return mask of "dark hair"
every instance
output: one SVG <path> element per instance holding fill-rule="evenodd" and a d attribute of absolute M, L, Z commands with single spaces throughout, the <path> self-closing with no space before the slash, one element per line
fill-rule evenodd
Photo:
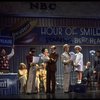
<path fill-rule="evenodd" d="M 52 48 L 55 50 L 56 48 L 57 47 Z"/>
<path fill-rule="evenodd" d="M 44 53 L 46 48 L 42 48 L 41 52 Z"/>
<path fill-rule="evenodd" d="M 95 51 L 99 53 L 100 53 L 100 50 Z"/>

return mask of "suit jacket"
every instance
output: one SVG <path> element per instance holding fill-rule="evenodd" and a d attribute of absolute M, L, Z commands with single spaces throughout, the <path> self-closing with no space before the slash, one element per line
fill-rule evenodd
<path fill-rule="evenodd" d="M 54 53 L 50 53 L 49 57 L 50 59 L 47 66 L 47 70 L 50 71 L 55 72 L 57 70 L 56 65 L 56 63 L 58 59 L 59 55 L 55 52 Z"/>
<path fill-rule="evenodd" d="M 67 63 L 67 62 L 70 58 L 70 57 L 69 53 L 65 52 L 63 54 L 62 52 L 61 59 L 61 60 L 64 65 L 64 73 L 70 73 L 72 69 L 71 63 Z"/>

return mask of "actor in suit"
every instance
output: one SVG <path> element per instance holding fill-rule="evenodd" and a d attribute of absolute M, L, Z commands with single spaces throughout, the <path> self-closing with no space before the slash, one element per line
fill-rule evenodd
<path fill-rule="evenodd" d="M 59 56 L 57 52 L 56 51 L 56 47 L 57 46 L 53 45 L 51 47 L 51 52 L 49 56 L 50 59 L 46 68 L 47 70 L 47 93 L 51 93 L 49 92 L 54 93 L 55 93 L 56 77 L 55 75 L 57 68 L 56 63 L 58 59 L 58 55 Z"/>
<path fill-rule="evenodd" d="M 64 73 L 63 86 L 64 93 L 70 92 L 69 91 L 70 80 L 72 67 L 71 61 L 72 63 L 71 57 L 69 53 L 69 47 L 71 47 L 67 44 L 63 45 L 63 47 L 64 51 L 61 56 L 61 60 L 64 66 Z"/>

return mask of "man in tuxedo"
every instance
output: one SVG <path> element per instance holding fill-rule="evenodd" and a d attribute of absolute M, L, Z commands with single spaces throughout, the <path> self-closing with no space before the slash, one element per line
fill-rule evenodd
<path fill-rule="evenodd" d="M 56 63 L 58 59 L 58 55 L 59 56 L 57 52 L 56 51 L 56 47 L 57 46 L 53 45 L 51 47 L 51 52 L 49 56 L 50 59 L 46 68 L 47 70 L 47 93 L 51 93 L 49 92 L 54 93 L 55 93 L 56 77 L 55 75 L 57 68 Z"/>

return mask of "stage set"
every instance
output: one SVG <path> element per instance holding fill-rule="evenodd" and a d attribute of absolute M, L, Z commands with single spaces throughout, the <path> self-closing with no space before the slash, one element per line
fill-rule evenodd
<path fill-rule="evenodd" d="M 100 91 L 97 87 L 96 84 L 97 86 L 97 82 L 92 83 L 92 86 L 88 86 L 88 88 L 85 84 L 77 85 L 79 84 L 74 85 L 76 84 L 71 85 L 75 87 L 71 87 L 71 91 L 68 93 L 63 93 L 63 89 L 61 84 L 57 84 L 55 94 L 49 93 L 51 94 L 47 94 L 43 92 L 45 91 L 42 91 L 39 93 L 22 94 L 20 94 L 19 88 L 18 77 L 17 73 L 9 73 L 7 74 L 1 74 L 0 77 L 0 99 L 96 99 L 94 98 L 99 99 L 100 97 Z M 84 89 L 84 85 L 85 87 Z"/>
<path fill-rule="evenodd" d="M 100 9 L 100 2 L 51 2 L 1 2 L 0 5 L 0 99 L 29 99 L 85 99 L 90 98 L 88 99 L 93 99 L 100 98 L 100 40 L 100 13 L 98 12 Z M 45 85 L 47 80 L 41 82 L 37 76 L 36 70 L 38 70 L 40 65 L 40 71 L 42 67 L 45 69 L 45 64 L 49 66 L 47 61 L 47 57 L 44 61 L 43 55 L 47 55 L 44 53 L 47 53 L 48 57 L 51 57 L 50 59 L 51 63 L 53 61 L 56 63 L 51 65 L 55 67 L 50 73 L 47 68 L 44 72 L 45 74 L 47 70 L 52 77 L 51 80 L 57 80 L 49 86 L 55 87 L 55 90 L 52 89 L 52 93 L 46 93 L 46 89 Z M 75 69 L 76 66 L 74 62 L 77 55 L 77 49 L 75 48 L 79 48 L 80 55 L 82 56 L 82 60 L 81 64 L 83 67 L 82 73 L 78 74 L 83 77 L 77 81 L 78 78 Z M 69 48 L 68 55 L 68 59 L 71 61 L 66 62 L 66 57 L 64 58 L 63 55 L 67 52 L 66 48 Z M 52 51 L 52 50 L 51 49 L 56 50 L 57 53 L 53 59 L 49 53 Z M 69 91 L 64 91 L 64 85 L 69 84 Z M 69 73 L 70 70 L 70 77 L 68 77 L 69 81 L 64 78 L 66 73 Z M 66 68 L 67 64 L 71 65 L 71 70 Z M 33 55 L 35 57 L 36 63 L 33 62 Z M 24 72 L 20 72 L 22 68 L 25 68 Z M 52 76 L 55 71 L 55 77 Z M 24 73 L 24 78 L 22 77 L 22 73 Z M 40 82 L 39 86 L 36 82 Z M 85 66 L 89 66 L 89 71 L 87 67 Z M 35 83 L 36 87 L 32 85 Z M 65 81 L 69 83 L 65 84 Z M 35 88 L 38 90 L 34 91 Z M 39 60 L 37 60 L 39 56 Z M 37 81 L 35 79 L 36 76 Z M 42 60 L 41 62 L 40 57 Z M 75 55 L 75 59 L 74 58 Z"/>

